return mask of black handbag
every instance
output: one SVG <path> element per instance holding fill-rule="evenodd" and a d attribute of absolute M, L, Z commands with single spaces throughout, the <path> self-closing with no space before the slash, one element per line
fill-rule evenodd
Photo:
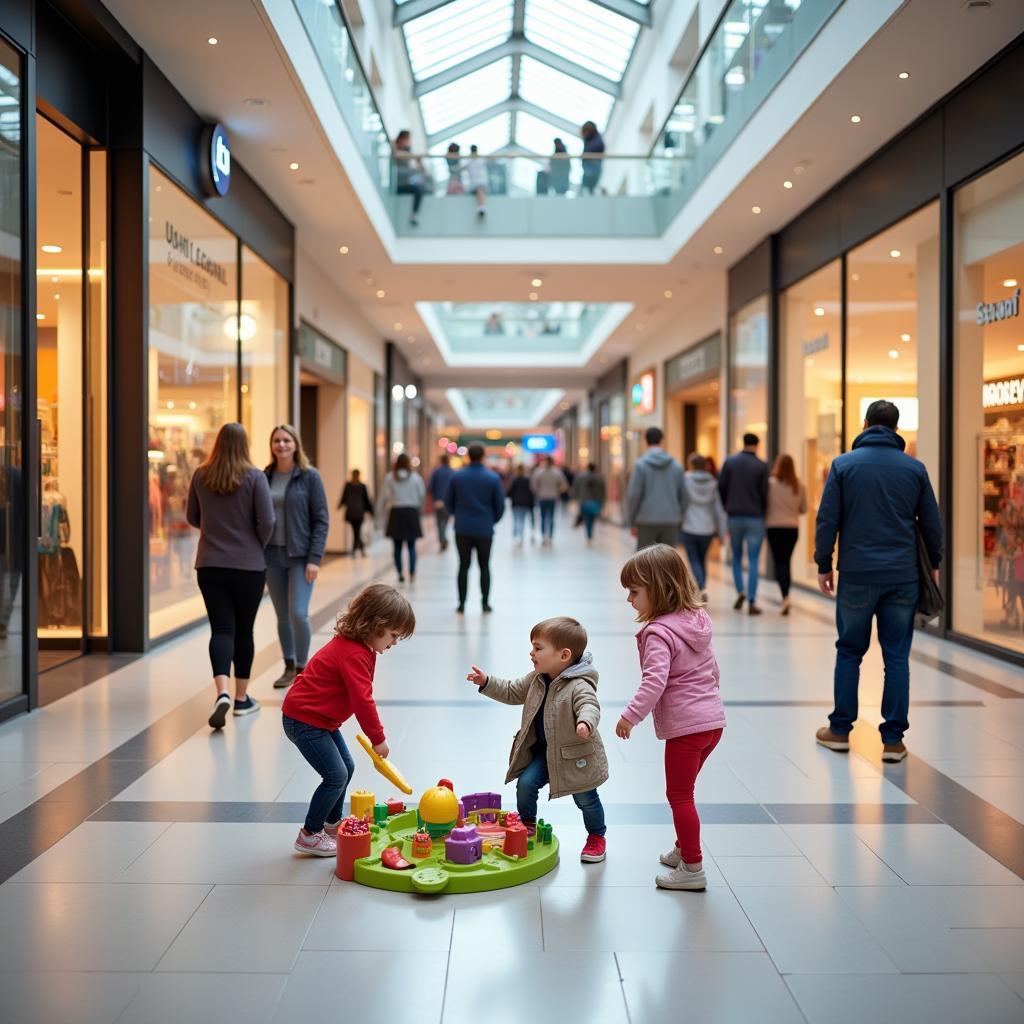
<path fill-rule="evenodd" d="M 945 603 L 941 592 L 932 575 L 932 566 L 925 542 L 920 528 L 915 526 L 917 541 L 917 555 L 919 578 L 919 592 L 917 606 L 917 613 L 922 624 L 929 622 L 939 616 L 944 609 Z"/>

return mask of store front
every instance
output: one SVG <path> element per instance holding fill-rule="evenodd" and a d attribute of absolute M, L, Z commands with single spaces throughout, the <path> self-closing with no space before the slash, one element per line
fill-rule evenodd
<path fill-rule="evenodd" d="M 619 526 L 624 523 L 623 499 L 628 476 L 626 456 L 626 423 L 628 362 L 624 360 L 598 380 L 592 395 L 593 436 L 597 447 L 595 463 L 605 479 L 607 498 L 604 513 L 606 519 Z"/>
<path fill-rule="evenodd" d="M 413 467 L 422 472 L 421 463 L 425 453 L 432 453 L 431 440 L 428 436 L 432 427 L 424 404 L 421 379 L 414 374 L 406 359 L 393 343 L 388 343 L 387 350 L 386 408 L 387 412 L 387 447 L 390 465 L 399 454 L 406 453 L 411 459 Z"/>
<path fill-rule="evenodd" d="M 722 454 L 722 430 L 720 373 L 721 369 L 721 334 L 717 332 L 664 363 L 664 376 L 666 449 L 684 464 L 690 454 L 697 453 L 709 458 L 714 466 L 720 465 Z"/>

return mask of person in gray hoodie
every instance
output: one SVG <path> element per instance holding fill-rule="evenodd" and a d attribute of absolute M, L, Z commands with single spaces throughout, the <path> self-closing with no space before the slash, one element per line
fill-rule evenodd
<path fill-rule="evenodd" d="M 647 451 L 634 465 L 626 494 L 626 519 L 633 535 L 637 537 L 637 551 L 660 542 L 675 547 L 684 518 L 688 500 L 682 466 L 662 448 L 663 433 L 658 427 L 650 427 L 646 432 Z"/>
<path fill-rule="evenodd" d="M 709 547 L 715 535 L 724 538 L 726 534 L 726 519 L 715 477 L 706 470 L 706 458 L 693 452 L 687 459 L 688 470 L 685 474 L 684 479 L 688 501 L 682 526 L 681 539 L 692 571 L 704 600 L 706 600 L 706 560 Z"/>
<path fill-rule="evenodd" d="M 392 539 L 394 548 L 394 560 L 399 582 L 405 582 L 402 563 L 402 544 L 407 545 L 409 554 L 409 578 L 414 581 L 416 569 L 416 541 L 423 536 L 420 518 L 426 495 L 426 488 L 421 476 L 412 471 L 411 461 L 407 453 L 400 453 L 396 459 L 393 471 L 385 476 L 382 489 L 382 501 L 387 518 L 386 535 Z"/>

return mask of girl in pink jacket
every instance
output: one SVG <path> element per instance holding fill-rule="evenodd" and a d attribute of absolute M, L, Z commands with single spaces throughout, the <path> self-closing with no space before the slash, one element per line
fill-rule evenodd
<path fill-rule="evenodd" d="M 719 685 L 719 670 L 712 646 L 712 625 L 691 572 L 675 549 L 658 543 L 639 551 L 624 564 L 619 578 L 643 628 L 636 634 L 642 673 L 642 683 L 616 725 L 616 734 L 627 741 L 633 728 L 652 712 L 656 736 L 666 741 L 665 758 L 667 797 L 672 811 L 676 834 L 676 845 L 659 860 L 673 871 L 655 877 L 657 887 L 700 891 L 706 888 L 700 843 L 700 823 L 694 801 L 694 787 L 697 775 L 721 738 L 726 723 Z"/>

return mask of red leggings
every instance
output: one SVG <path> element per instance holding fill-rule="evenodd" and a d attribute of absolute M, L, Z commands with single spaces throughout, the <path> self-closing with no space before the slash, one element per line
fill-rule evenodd
<path fill-rule="evenodd" d="M 692 864 L 702 862 L 700 840 L 700 822 L 694 800 L 694 788 L 696 779 L 706 760 L 721 739 L 723 729 L 712 730 L 673 738 L 666 741 L 665 753 L 666 795 L 672 811 L 676 835 L 676 843 L 684 863 Z"/>

